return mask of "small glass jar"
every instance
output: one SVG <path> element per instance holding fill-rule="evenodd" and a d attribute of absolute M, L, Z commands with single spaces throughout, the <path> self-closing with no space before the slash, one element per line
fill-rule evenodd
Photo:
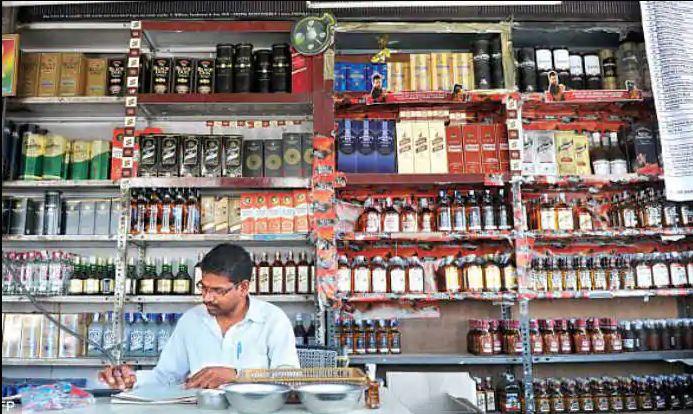
<path fill-rule="evenodd" d="M 589 354 L 591 351 L 591 343 L 590 336 L 587 331 L 587 325 L 585 319 L 577 319 L 575 322 L 574 329 L 572 335 L 572 340 L 574 352 L 578 354 Z"/>
<path fill-rule="evenodd" d="M 623 343 L 621 335 L 617 328 L 617 322 L 615 318 L 604 318 L 602 321 L 605 345 L 605 352 L 610 353 L 619 353 L 623 351 Z"/>
<path fill-rule="evenodd" d="M 522 355 L 523 351 L 521 336 L 519 330 L 519 321 L 513 320 L 504 320 L 503 342 L 504 346 L 504 353 L 508 355 Z"/>
<path fill-rule="evenodd" d="M 543 340 L 544 347 L 544 353 L 549 354 L 558 354 L 560 350 L 559 339 L 554 329 L 554 321 L 549 319 L 543 319 L 539 321 L 540 323 L 540 327 Z"/>
<path fill-rule="evenodd" d="M 537 355 L 543 354 L 543 338 L 539 330 L 538 321 L 534 319 L 529 321 L 529 327 L 530 337 L 531 353 Z"/>

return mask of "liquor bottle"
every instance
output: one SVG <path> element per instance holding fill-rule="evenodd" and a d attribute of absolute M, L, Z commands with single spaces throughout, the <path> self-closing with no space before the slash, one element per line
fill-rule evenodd
<path fill-rule="evenodd" d="M 82 259 L 78 256 L 75 256 L 73 266 L 73 271 L 71 276 L 69 280 L 68 291 L 69 295 L 80 295 L 84 294 L 84 286 L 86 277 L 82 263 Z"/>
<path fill-rule="evenodd" d="M 622 195 L 622 201 L 620 204 L 620 220 L 622 227 L 629 228 L 635 228 L 639 227 L 637 210 L 635 205 L 631 201 L 629 193 L 624 191 Z"/>
<path fill-rule="evenodd" d="M 590 148 L 590 159 L 592 160 L 593 174 L 598 175 L 610 175 L 610 164 L 606 152 L 606 146 L 602 144 L 606 142 L 600 132 L 592 132 L 592 140 Z"/>
<path fill-rule="evenodd" d="M 571 231 L 575 229 L 574 222 L 574 217 L 572 208 L 566 203 L 565 193 L 559 193 L 558 202 L 555 207 L 556 215 L 556 222 L 558 230 L 567 231 Z"/>
<path fill-rule="evenodd" d="M 371 292 L 376 293 L 389 293 L 390 284 L 388 278 L 387 265 L 381 256 L 376 256 L 371 259 L 370 265 L 371 271 Z"/>
<path fill-rule="evenodd" d="M 379 233 L 381 230 L 381 223 L 380 212 L 374 206 L 372 198 L 367 198 L 364 204 L 364 210 L 358 218 L 357 221 L 357 230 L 362 232 L 373 233 Z"/>
<path fill-rule="evenodd" d="M 667 288 L 671 287 L 671 280 L 670 276 L 668 263 L 670 256 L 658 252 L 653 254 L 652 267 L 652 273 L 654 288 L 660 289 Z"/>
<path fill-rule="evenodd" d="M 482 218 L 481 209 L 479 205 L 479 202 L 475 194 L 474 190 L 470 190 L 466 199 L 466 203 L 465 207 L 467 212 L 468 226 L 469 231 L 482 231 Z"/>
<path fill-rule="evenodd" d="M 438 231 L 445 232 L 452 231 L 452 218 L 450 201 L 446 190 L 442 189 L 439 192 L 436 211 L 437 227 Z"/>
<path fill-rule="evenodd" d="M 461 192 L 455 189 L 454 194 L 453 203 L 451 208 L 452 220 L 452 226 L 454 231 L 459 232 L 463 232 L 467 231 L 467 225 L 465 203 Z"/>
<path fill-rule="evenodd" d="M 101 283 L 100 291 L 104 295 L 113 295 L 115 290 L 115 266 L 113 258 L 107 258 L 107 265 L 104 267 L 100 283 Z"/>
<path fill-rule="evenodd" d="M 683 262 L 683 258 L 681 254 L 677 252 L 673 252 L 668 255 L 667 261 L 669 262 L 671 285 L 674 288 L 684 288 L 687 284 L 687 280 L 686 267 Z"/>
<path fill-rule="evenodd" d="M 661 192 L 658 198 L 660 200 L 664 200 L 663 205 L 661 208 L 663 220 L 662 221 L 663 227 L 668 228 L 675 228 L 681 226 L 681 217 L 679 214 L 679 209 L 677 203 L 671 200 L 665 198 Z M 660 205 L 662 203 L 657 203 Z"/>
<path fill-rule="evenodd" d="M 126 295 L 134 295 L 136 292 L 137 274 L 137 270 L 134 257 L 130 257 L 126 269 L 125 292 Z"/>
<path fill-rule="evenodd" d="M 418 201 L 420 202 L 419 219 L 419 227 L 420 231 L 425 233 L 432 232 L 436 231 L 436 217 L 434 213 L 429 206 L 429 202 L 428 198 L 422 198 Z"/>
<path fill-rule="evenodd" d="M 270 265 L 268 261 L 268 257 L 267 252 L 263 252 L 260 263 L 259 262 L 257 267 L 258 287 L 258 294 L 271 294 L 271 275 Z"/>
<path fill-rule="evenodd" d="M 341 293 L 353 293 L 353 286 L 352 269 L 349 264 L 348 258 L 344 255 L 340 255 L 338 259 L 337 278 L 337 291 Z"/>
<path fill-rule="evenodd" d="M 312 281 L 311 266 L 308 261 L 306 252 L 300 252 L 299 257 L 299 261 L 296 267 L 297 279 L 297 293 L 302 294 L 309 294 L 313 291 L 312 287 L 313 285 Z M 351 277 L 349 273 L 349 285 L 351 281 Z"/>
<path fill-rule="evenodd" d="M 575 262 L 571 256 L 564 256 L 559 258 L 558 265 L 563 274 L 563 282 L 564 290 L 569 291 L 578 291 L 578 276 L 576 267 Z"/>
<path fill-rule="evenodd" d="M 592 280 L 592 271 L 591 267 L 592 261 L 590 257 L 584 256 L 579 256 L 577 265 L 578 269 L 578 283 L 579 289 L 584 291 L 593 289 Z"/>
<path fill-rule="evenodd" d="M 147 205 L 147 201 L 148 199 L 146 190 L 138 192 L 137 205 L 137 220 L 136 225 L 134 231 L 137 234 L 144 234 L 146 229 L 147 217 L 148 212 Z"/>
<path fill-rule="evenodd" d="M 603 255 L 597 255 L 593 260 L 592 285 L 594 290 L 607 290 L 607 273 L 606 268 L 608 265 L 608 263 Z"/>
<path fill-rule="evenodd" d="M 284 265 L 281 259 L 281 253 L 276 250 L 274 262 L 271 265 L 271 280 L 270 293 L 275 294 L 283 294 L 285 290 L 284 281 Z"/>
<path fill-rule="evenodd" d="M 387 197 L 385 200 L 385 206 L 383 210 L 381 215 L 382 219 L 382 224 L 381 226 L 382 232 L 389 233 L 395 233 L 400 231 L 400 216 L 394 206 L 391 198 Z"/>
<path fill-rule="evenodd" d="M 609 158 L 610 170 L 611 175 L 624 175 L 628 173 L 628 166 L 627 161 L 625 155 L 620 146 L 618 138 L 618 133 L 613 131 L 608 133 L 610 142 L 608 157 Z"/>
<path fill-rule="evenodd" d="M 557 216 L 556 211 L 547 194 L 542 194 L 541 203 L 539 207 L 539 230 L 545 231 L 549 230 L 553 231 L 557 230 Z"/>
<path fill-rule="evenodd" d="M 145 232 L 149 234 L 155 234 L 159 232 L 161 215 L 162 205 L 157 188 L 153 188 L 149 193 L 149 197 L 147 201 L 147 218 Z"/>
<path fill-rule="evenodd" d="M 607 289 L 613 291 L 621 289 L 621 276 L 619 267 L 619 263 L 620 257 L 614 254 L 605 258 L 605 262 L 607 263 L 606 269 Z"/>
<path fill-rule="evenodd" d="M 135 189 L 131 191 L 130 206 L 130 233 L 134 234 L 138 233 L 139 220 L 138 211 L 137 205 L 140 192 Z"/>
<path fill-rule="evenodd" d="M 90 257 L 90 262 L 87 268 L 87 274 L 86 279 L 84 283 L 84 294 L 89 295 L 95 295 L 100 293 L 100 283 L 98 271 L 97 266 L 97 261 L 96 257 Z"/>
<path fill-rule="evenodd" d="M 173 288 L 173 282 L 174 276 L 172 272 L 172 267 L 169 261 L 169 257 L 164 257 L 160 275 L 159 276 L 156 281 L 155 290 L 157 295 L 171 295 Z"/>
<path fill-rule="evenodd" d="M 645 212 L 643 220 L 640 222 L 642 227 L 658 228 L 662 228 L 665 219 L 664 214 L 664 210 L 661 202 L 653 188 L 649 188 L 645 197 L 646 201 L 638 206 L 642 209 L 643 203 L 645 206 Z"/>
<path fill-rule="evenodd" d="M 621 281 L 622 289 L 630 290 L 635 289 L 636 286 L 635 275 L 632 264 L 632 255 L 627 254 L 625 255 L 621 255 L 619 258 L 618 264 L 620 276 Z"/>
<path fill-rule="evenodd" d="M 200 232 L 200 217 L 199 194 L 198 190 L 187 189 L 186 212 L 186 217 L 184 225 L 184 233 L 192 234 L 196 234 Z"/>
<path fill-rule="evenodd" d="M 408 292 L 405 264 L 401 257 L 395 256 L 390 258 L 389 262 L 387 279 L 389 280 L 390 286 L 390 292 L 396 294 L 403 294 Z"/>
<path fill-rule="evenodd" d="M 317 344 L 316 335 L 316 328 L 315 321 L 313 315 L 309 315 L 309 320 L 310 318 L 309 327 L 307 331 L 306 330 L 305 341 L 306 345 L 309 346 L 313 347 L 319 345 Z"/>
<path fill-rule="evenodd" d="M 248 289 L 249 293 L 253 294 L 257 293 L 257 264 L 254 253 L 250 251 L 249 255 L 251 264 L 251 276 L 249 281 L 249 285 Z"/>
<path fill-rule="evenodd" d="M 462 276 L 458 260 L 459 259 L 451 255 L 447 256 L 443 264 L 439 269 L 439 290 L 446 292 L 460 292 L 462 289 Z"/>
<path fill-rule="evenodd" d="M 635 274 L 636 288 L 641 289 L 649 289 L 653 287 L 653 275 L 651 263 L 648 256 L 641 253 L 636 255 L 635 270 Z"/>
<path fill-rule="evenodd" d="M 202 293 L 199 285 L 202 279 L 202 271 L 200 265 L 199 265 L 203 259 L 204 255 L 201 251 L 198 255 L 197 262 L 194 268 L 193 280 L 193 284 L 192 288 L 195 295 L 199 295 Z"/>
<path fill-rule="evenodd" d="M 305 341 L 306 333 L 305 326 L 304 328 L 302 314 L 298 312 L 295 317 L 295 321 L 293 329 L 295 338 L 296 346 L 303 346 L 307 345 Z"/>
<path fill-rule="evenodd" d="M 486 189 L 484 193 L 482 201 L 482 224 L 484 230 L 497 230 L 496 213 L 496 207 L 494 204 L 494 198 L 491 194 L 490 190 Z"/>
<path fill-rule="evenodd" d="M 399 329 L 399 322 L 396 320 L 390 320 L 390 328 L 388 332 L 388 338 L 390 353 L 395 354 L 401 354 L 401 333 Z"/>
<path fill-rule="evenodd" d="M 192 280 L 188 272 L 188 266 L 186 260 L 181 258 L 178 269 L 178 273 L 177 273 L 173 282 L 173 286 L 172 293 L 178 295 L 187 295 L 191 294 L 192 286 Z"/>
<path fill-rule="evenodd" d="M 378 350 L 378 346 L 377 339 L 375 323 L 373 320 L 365 320 L 366 338 L 366 354 L 376 354 Z"/>
<path fill-rule="evenodd" d="M 174 221 L 173 212 L 174 202 L 171 193 L 170 189 L 163 190 L 162 206 L 159 233 L 167 234 L 172 232 L 173 228 Z"/>
<path fill-rule="evenodd" d="M 366 261 L 365 256 L 357 256 L 354 260 L 352 265 L 353 273 L 353 291 L 356 293 L 366 293 L 371 292 L 371 270 Z"/>
<path fill-rule="evenodd" d="M 151 258 L 147 258 L 145 264 L 143 273 L 139 281 L 137 288 L 137 295 L 152 295 L 155 293 L 156 271 L 155 267 L 152 263 Z"/>
<path fill-rule="evenodd" d="M 403 232 L 419 232 L 419 225 L 418 214 L 416 210 L 412 205 L 410 200 L 405 200 L 403 204 L 402 209 L 400 216 L 401 230 Z"/>
<path fill-rule="evenodd" d="M 563 274 L 558 262 L 557 258 L 551 257 L 546 258 L 547 277 L 548 285 L 548 290 L 553 291 L 561 291 L 565 290 L 563 283 Z"/>
<path fill-rule="evenodd" d="M 500 266 L 500 257 L 493 255 L 488 255 L 484 263 L 483 273 L 484 285 L 484 291 L 491 292 L 500 292 L 503 286 L 502 273 Z"/>
<path fill-rule="evenodd" d="M 297 266 L 294 260 L 294 255 L 293 251 L 289 251 L 286 262 L 284 264 L 284 281 L 285 279 L 284 293 L 289 294 L 293 294 L 297 293 L 298 284 L 297 273 Z"/>
<path fill-rule="evenodd" d="M 356 354 L 361 355 L 366 354 L 366 332 L 362 321 L 356 321 L 353 334 L 354 336 L 354 350 Z"/>
<path fill-rule="evenodd" d="M 498 228 L 500 230 L 511 230 L 513 222 L 510 211 L 508 208 L 507 201 L 505 196 L 504 189 L 500 189 L 497 196 L 496 201 L 497 206 Z"/>
<path fill-rule="evenodd" d="M 407 291 L 411 293 L 424 293 L 424 269 L 422 264 L 418 256 L 414 255 L 408 259 L 408 262 L 406 270 L 407 284 Z"/>
<path fill-rule="evenodd" d="M 172 233 L 179 234 L 183 233 L 185 226 L 184 228 L 185 219 L 187 215 L 187 208 L 185 200 L 183 193 L 179 188 L 174 191 L 173 214 Z"/>
<path fill-rule="evenodd" d="M 484 260 L 480 257 L 473 255 L 471 255 L 464 258 L 464 264 L 462 272 L 462 286 L 461 290 L 467 290 L 473 292 L 482 292 L 484 289 L 484 279 L 483 266 Z"/>
<path fill-rule="evenodd" d="M 593 231 L 593 226 L 592 215 L 587 203 L 581 199 L 578 199 L 577 205 L 575 209 L 575 216 L 576 216 L 574 220 L 577 224 L 580 231 Z"/>

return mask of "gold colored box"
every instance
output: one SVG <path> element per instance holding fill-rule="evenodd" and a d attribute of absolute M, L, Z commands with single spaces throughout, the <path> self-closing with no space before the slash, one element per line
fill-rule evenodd
<path fill-rule="evenodd" d="M 38 96 L 43 97 L 50 97 L 57 96 L 60 79 L 61 59 L 61 53 L 41 53 L 39 71 L 39 75 Z"/>
<path fill-rule="evenodd" d="M 59 96 L 80 96 L 84 95 L 84 90 L 86 75 L 86 59 L 82 53 L 62 53 L 61 58 L 60 80 L 59 87 Z"/>
<path fill-rule="evenodd" d="M 86 76 L 85 95 L 88 96 L 105 96 L 106 92 L 107 64 L 107 60 L 105 59 L 93 58 L 95 59 L 88 59 L 86 64 L 87 68 Z"/>

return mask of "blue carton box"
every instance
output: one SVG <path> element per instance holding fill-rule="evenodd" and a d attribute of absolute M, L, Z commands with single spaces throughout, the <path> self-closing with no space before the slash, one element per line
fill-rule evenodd
<path fill-rule="evenodd" d="M 357 142 L 357 137 L 352 134 L 352 122 L 360 123 L 360 121 L 354 121 L 348 119 L 336 121 L 338 125 L 337 132 L 337 170 L 346 173 L 353 173 L 357 172 L 357 154 L 356 150 Z"/>
<path fill-rule="evenodd" d="M 367 84 L 366 86 L 369 93 L 373 87 L 373 80 L 376 75 L 379 75 L 381 82 L 381 86 L 383 90 L 387 90 L 388 86 L 387 77 L 387 65 L 384 63 L 375 63 L 370 65 L 367 71 Z"/>
<path fill-rule="evenodd" d="M 396 173 L 396 165 L 395 120 L 370 120 L 369 125 L 370 134 L 375 142 L 375 167 L 374 172 L 385 173 Z"/>
<path fill-rule="evenodd" d="M 365 92 L 370 90 L 367 87 L 367 81 L 369 64 L 355 63 L 346 63 L 346 90 L 354 92 Z"/>
<path fill-rule="evenodd" d="M 371 135 L 370 125 L 375 121 L 372 120 L 364 120 L 360 122 L 360 129 L 354 131 L 353 122 L 352 125 L 352 132 L 357 138 L 357 172 L 362 173 L 369 173 L 376 172 L 377 163 L 376 156 L 376 145 L 375 136 Z"/>
<path fill-rule="evenodd" d="M 342 92 L 347 91 L 347 72 L 348 74 L 346 63 L 340 62 L 336 62 L 334 68 L 334 80 L 333 84 L 334 88 L 333 88 L 335 92 Z"/>

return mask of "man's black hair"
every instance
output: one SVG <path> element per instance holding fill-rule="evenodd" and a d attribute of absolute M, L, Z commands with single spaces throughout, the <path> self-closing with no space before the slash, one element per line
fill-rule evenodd
<path fill-rule="evenodd" d="M 380 74 L 375 74 L 373 77 L 373 79 L 382 79 L 382 78 Z"/>
<path fill-rule="evenodd" d="M 225 243 L 218 245 L 208 252 L 198 264 L 203 274 L 206 273 L 212 273 L 218 275 L 227 277 L 232 282 L 236 284 L 244 280 L 250 280 L 251 277 L 252 265 L 249 253 L 243 247 L 236 245 Z"/>

